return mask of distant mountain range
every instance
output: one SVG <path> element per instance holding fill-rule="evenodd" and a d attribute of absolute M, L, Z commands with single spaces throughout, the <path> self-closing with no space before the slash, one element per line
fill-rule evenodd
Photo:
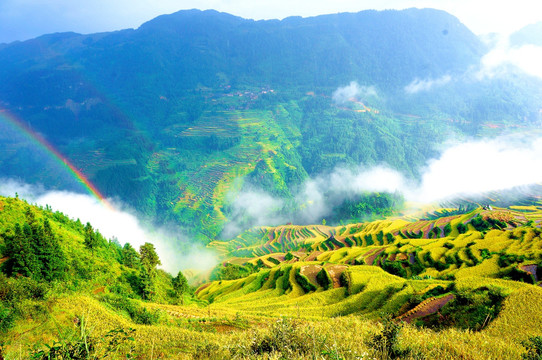
<path fill-rule="evenodd" d="M 86 35 L 67 33 L 45 35 L 29 41 L 0 45 L 0 174 L 53 188 L 78 189 L 69 176 L 63 176 L 47 154 L 37 150 L 30 138 L 38 136 L 61 154 L 106 196 L 115 196 L 158 221 L 193 228 L 193 235 L 207 241 L 218 236 L 233 213 L 232 197 L 249 186 L 262 188 L 281 199 L 292 199 L 294 189 L 310 177 L 327 172 L 339 165 L 350 166 L 386 163 L 416 179 L 418 168 L 437 153 L 434 147 L 450 132 L 471 135 L 491 135 L 514 126 L 533 126 L 540 121 L 539 103 L 542 98 L 540 81 L 513 70 L 504 75 L 489 77 L 478 76 L 482 57 L 491 49 L 454 17 L 442 11 L 411 9 L 402 11 L 367 11 L 305 18 L 293 17 L 282 20 L 253 21 L 214 11 L 184 11 L 155 18 L 137 29 Z M 532 41 L 527 28 L 512 38 L 519 44 Z"/>

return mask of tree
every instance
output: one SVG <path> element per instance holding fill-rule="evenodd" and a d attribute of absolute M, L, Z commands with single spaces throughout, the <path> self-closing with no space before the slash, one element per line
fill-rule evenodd
<path fill-rule="evenodd" d="M 161 265 L 161 262 L 157 254 L 153 244 L 147 242 L 141 246 L 139 251 L 141 263 L 146 270 L 147 270 L 149 274 L 153 274 L 155 270 L 157 265 Z"/>
<path fill-rule="evenodd" d="M 29 238 L 27 238 L 26 233 L 32 234 L 29 226 L 26 223 L 24 229 L 16 222 L 14 230 L 14 234 L 5 237 L 6 254 L 9 258 L 7 265 L 8 272 L 30 277 L 36 277 L 39 273 L 39 262 L 38 262 Z"/>
<path fill-rule="evenodd" d="M 87 248 L 91 249 L 92 253 L 94 250 L 97 246 L 98 244 L 98 239 L 91 224 L 87 222 L 84 229 L 84 243 Z"/>
<path fill-rule="evenodd" d="M 144 299 L 150 300 L 154 292 L 154 280 L 156 272 L 156 266 L 162 264 L 156 252 L 153 244 L 147 242 L 140 247 L 139 254 L 141 265 L 140 277 L 140 281 L 142 288 L 142 295 Z"/>
<path fill-rule="evenodd" d="M 176 277 L 173 278 L 172 281 L 173 288 L 176 294 L 181 300 L 181 304 L 184 305 L 184 295 L 189 289 L 188 282 L 186 278 L 183 273 L 179 271 Z"/>
<path fill-rule="evenodd" d="M 63 277 L 66 264 L 64 255 L 47 219 L 44 222 L 43 226 L 33 219 L 32 224 L 24 223 L 22 227 L 16 223 L 12 236 L 6 236 L 6 255 L 10 258 L 6 265 L 8 274 L 18 274 L 31 277 L 37 280 L 44 280 L 49 281 Z"/>
<path fill-rule="evenodd" d="M 64 277 L 64 271 L 66 268 L 66 260 L 64 254 L 61 249 L 58 240 L 53 232 L 48 220 L 44 220 L 41 242 L 41 248 L 38 257 L 42 264 L 42 275 L 44 279 L 49 281 Z"/>
<path fill-rule="evenodd" d="M 126 243 L 122 249 L 121 254 L 122 258 L 122 262 L 125 266 L 129 267 L 134 268 L 139 264 L 140 260 L 139 255 L 135 249 L 128 243 Z"/>

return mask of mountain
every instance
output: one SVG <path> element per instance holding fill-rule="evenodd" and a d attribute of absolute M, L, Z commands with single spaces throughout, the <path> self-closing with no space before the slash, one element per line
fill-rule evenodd
<path fill-rule="evenodd" d="M 479 40 L 455 18 L 441 11 L 412 9 L 404 11 L 365 12 L 322 16 L 311 18 L 288 18 L 281 21 L 252 21 L 213 11 L 190 10 L 159 17 L 134 30 L 84 36 L 70 33 L 48 35 L 22 43 L 15 43 L 2 50 L 3 75 L 23 70 L 29 76 L 36 70 L 44 68 L 61 78 L 68 79 L 79 74 L 93 80 L 117 95 L 142 87 L 154 93 L 164 91 L 165 96 L 183 89 L 193 90 L 199 85 L 215 88 L 225 84 L 245 84 L 279 86 L 286 85 L 312 89 L 315 85 L 336 87 L 355 79 L 373 84 L 387 84 L 403 87 L 416 78 L 440 77 L 444 74 L 464 70 L 467 66 L 476 64 L 484 49 Z M 85 85 L 70 89 L 59 84 L 63 88 L 56 99 L 40 96 L 46 102 L 64 100 L 64 96 L 73 97 L 79 92 L 85 97 Z M 33 101 L 33 97 L 20 98 L 25 92 L 23 83 L 14 82 L 21 91 L 7 95 L 6 101 Z"/>
<path fill-rule="evenodd" d="M 527 26 L 519 30 L 511 35 L 510 39 L 510 43 L 515 46 L 530 45 L 542 46 L 542 22 L 538 22 Z"/>
<path fill-rule="evenodd" d="M 153 19 L 137 29 L 86 35 L 67 33 L 45 35 L 32 40 L 7 44 L 0 49 L 0 118 L 13 120 L 0 122 L 0 163 L 3 177 L 13 177 L 52 188 L 86 191 L 60 167 L 68 161 L 106 196 L 116 197 L 159 223 L 187 227 L 194 237 L 206 243 L 220 236 L 235 212 L 235 195 L 250 188 L 264 189 L 271 195 L 288 202 L 295 198 L 296 192 L 308 178 L 329 173 L 338 166 L 369 166 L 385 163 L 416 180 L 421 167 L 438 153 L 436 146 L 451 133 L 472 136 L 490 135 L 519 126 L 532 126 L 540 121 L 539 101 L 542 97 L 539 82 L 518 72 L 503 77 L 476 78 L 481 59 L 489 49 L 456 18 L 444 12 L 430 9 L 410 9 L 401 11 L 370 11 L 281 20 L 253 21 L 214 11 L 187 10 Z M 48 151 L 36 147 L 36 137 L 47 144 Z"/>

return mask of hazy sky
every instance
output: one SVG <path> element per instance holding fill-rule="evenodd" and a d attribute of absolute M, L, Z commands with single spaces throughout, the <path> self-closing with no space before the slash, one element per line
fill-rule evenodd
<path fill-rule="evenodd" d="M 67 0 L 0 0 L 0 43 L 28 39 L 47 33 L 70 31 L 81 33 L 90 33 L 139 27 L 143 23 L 159 15 L 175 12 L 179 10 L 195 8 L 202 9 L 214 9 L 247 18 L 258 19 L 282 18 L 293 15 L 310 16 L 341 12 L 355 12 L 368 9 L 402 9 L 412 7 L 430 7 L 444 10 L 456 16 L 475 33 L 480 34 L 492 32 L 511 32 L 533 22 L 542 21 L 542 2 L 535 0 L 498 1 L 492 0 L 68 0 Z"/>

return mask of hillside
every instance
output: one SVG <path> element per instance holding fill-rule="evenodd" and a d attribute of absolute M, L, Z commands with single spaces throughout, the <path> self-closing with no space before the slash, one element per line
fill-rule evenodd
<path fill-rule="evenodd" d="M 225 260 L 211 273 L 212 282 L 201 286 L 196 292 L 198 298 L 212 302 L 218 308 L 236 309 L 246 314 L 271 314 L 275 316 L 300 317 L 310 319 L 339 318 L 350 315 L 361 316 L 365 319 L 381 319 L 384 313 L 397 321 L 438 330 L 439 337 L 452 329 L 470 329 L 496 346 L 495 339 L 506 339 L 517 344 L 529 337 L 541 335 L 542 318 L 538 309 L 530 305 L 542 301 L 542 256 L 541 223 L 542 205 L 532 206 L 513 206 L 509 208 L 484 207 L 473 210 L 443 209 L 424 220 L 392 219 L 334 227 L 324 226 L 286 226 L 254 228 L 227 242 L 216 242 L 209 244 L 221 251 Z M 460 357 L 462 346 L 458 336 L 453 351 L 441 350 L 449 345 L 431 343 L 430 348 L 443 357 Z M 487 350 L 468 348 L 469 357 L 495 357 Z M 519 354 L 512 355 L 510 345 L 504 358 L 520 358 Z M 418 342 L 408 337 L 408 346 Z"/>
<path fill-rule="evenodd" d="M 0 354 L 6 358 L 23 357 L 42 359 L 69 354 L 87 358 L 146 358 L 177 359 L 240 358 L 245 359 L 282 357 L 291 358 L 353 359 L 369 356 L 380 359 L 395 358 L 496 358 L 519 359 L 533 349 L 541 335 L 542 319 L 539 309 L 542 304 L 541 273 L 542 267 L 541 206 L 487 209 L 481 208 L 464 212 L 449 209 L 434 213 L 431 220 L 392 219 L 334 227 L 320 226 L 285 226 L 254 229 L 229 242 L 210 244 L 222 250 L 224 261 L 216 267 L 211 276 L 216 280 L 198 287 L 193 297 L 188 289 L 168 274 L 152 269 L 150 278 L 145 275 L 147 261 L 143 249 L 138 252 L 105 240 L 93 231 L 100 240 L 94 248 L 90 247 L 88 227 L 48 208 L 38 208 L 16 198 L 0 198 L 0 248 L 2 267 L 0 278 Z M 42 276 L 35 271 L 27 273 L 20 267 L 14 273 L 15 247 L 19 224 L 25 229 L 47 228 L 48 222 L 64 267 L 52 277 Z M 24 237 L 29 244 L 35 239 L 49 239 L 46 232 L 35 231 L 38 236 Z M 140 292 L 149 278 L 154 290 Z M 39 252 L 42 266 L 50 258 Z"/>
<path fill-rule="evenodd" d="M 402 11 L 373 11 L 267 21 L 253 21 L 214 11 L 191 10 L 158 17 L 133 30 L 84 35 L 72 33 L 50 34 L 29 41 L 7 44 L 0 49 L 0 160 L 4 175 L 53 188 L 86 192 L 79 182 L 60 168 L 68 161 L 107 197 L 116 197 L 161 224 L 185 227 L 194 238 L 206 243 L 219 237 L 232 216 L 231 198 L 251 187 L 264 189 L 281 200 L 292 201 L 295 189 L 312 177 L 325 174 L 337 167 L 371 166 L 384 163 L 415 180 L 426 161 L 438 155 L 437 146 L 451 133 L 461 136 L 488 136 L 535 126 L 540 119 L 537 105 L 541 96 L 539 82 L 520 73 L 473 81 L 473 72 L 489 49 L 454 17 L 442 11 L 410 9 Z M 343 96 L 332 95 L 341 87 Z M 300 222 L 294 217 L 284 222 Z"/>
<path fill-rule="evenodd" d="M 152 244 L 146 243 L 136 250 L 129 243 L 122 246 L 114 239 L 106 239 L 88 223 L 84 224 L 48 207 L 38 207 L 20 199 L 0 197 L 0 357 L 11 358 L 9 354 L 18 353 L 20 357 L 23 344 L 25 354 L 33 353 L 55 338 L 62 342 L 72 335 L 70 321 L 84 322 L 88 313 L 68 314 L 70 306 L 90 301 L 97 304 L 101 310 L 111 314 L 121 324 L 131 321 L 137 324 L 150 324 L 158 320 L 158 314 L 140 305 L 143 300 L 164 304 L 184 303 L 184 299 L 189 297 L 187 283 L 182 274 L 175 277 L 155 267 L 161 263 Z"/>

